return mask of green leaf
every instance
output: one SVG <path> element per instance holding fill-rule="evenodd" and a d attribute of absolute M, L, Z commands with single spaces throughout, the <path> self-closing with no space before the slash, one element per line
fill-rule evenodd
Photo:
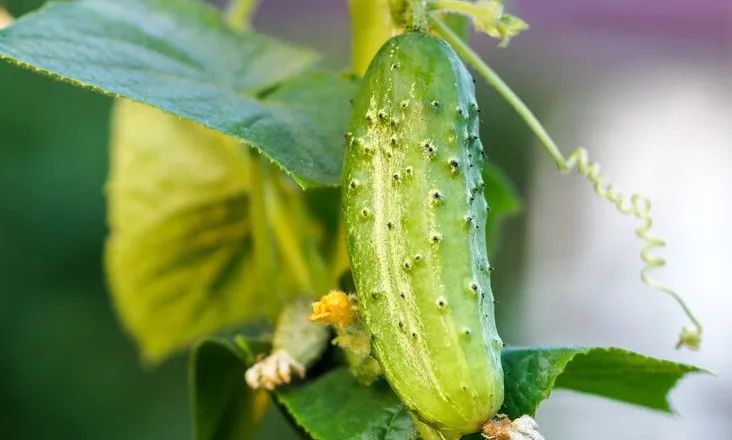
<path fill-rule="evenodd" d="M 490 250 L 494 251 L 498 246 L 503 224 L 506 220 L 521 211 L 522 206 L 519 194 L 515 186 L 508 176 L 497 166 L 490 162 L 486 162 L 483 167 L 483 179 L 485 184 L 484 193 L 490 208 L 486 221 L 486 241 Z"/>
<path fill-rule="evenodd" d="M 304 75 L 284 83 L 265 98 L 265 103 L 274 109 L 271 133 L 267 135 L 287 149 L 287 163 L 283 162 L 287 169 L 304 171 L 292 173 L 297 182 L 305 188 L 319 186 L 339 186 L 345 151 L 344 135 L 350 110 L 349 101 L 355 93 L 359 83 L 353 76 L 319 72 Z M 278 130 L 278 124 L 282 129 Z"/>
<path fill-rule="evenodd" d="M 526 414 L 533 415 L 541 402 L 549 396 L 552 388 L 559 387 L 571 389 L 664 411 L 670 411 L 666 395 L 685 374 L 704 371 L 697 367 L 656 359 L 615 348 L 521 348 L 504 350 L 502 361 L 505 371 L 506 400 L 502 411 L 513 418 Z M 408 412 L 383 380 L 369 387 L 362 386 L 344 368 L 337 368 L 307 382 L 279 389 L 275 393 L 277 399 L 292 417 L 294 421 L 316 440 L 340 440 L 355 439 L 394 440 L 413 439 L 416 435 L 414 425 Z M 480 438 L 476 435 L 466 438 Z"/>
<path fill-rule="evenodd" d="M 333 75 L 297 79 L 283 90 L 266 95 L 273 87 L 304 72 L 317 58 L 309 51 L 288 46 L 270 38 L 251 33 L 238 33 L 227 28 L 217 11 L 194 0 L 81 0 L 76 2 L 51 4 L 37 12 L 23 17 L 12 26 L 0 32 L 0 58 L 112 96 L 121 96 L 153 106 L 246 141 L 256 146 L 304 185 L 334 185 L 339 183 L 343 150 L 342 136 L 349 111 L 347 102 L 355 86 L 354 79 Z"/>
<path fill-rule="evenodd" d="M 192 352 L 189 363 L 189 383 L 191 410 L 193 415 L 194 435 L 195 440 L 218 440 L 250 438 L 261 420 L 269 402 L 268 394 L 263 391 L 255 391 L 248 387 L 244 379 L 244 373 L 251 360 L 247 361 L 240 348 L 231 343 L 221 339 L 208 339 L 198 343 Z"/>
<path fill-rule="evenodd" d="M 238 141 L 197 124 L 134 102 L 119 100 L 113 112 L 110 179 L 107 185 L 109 233 L 106 251 L 106 264 L 109 287 L 120 318 L 125 327 L 137 341 L 144 359 L 153 363 L 200 338 L 257 317 L 274 317 L 286 299 L 302 292 L 304 287 L 291 266 L 283 263 L 282 254 L 276 253 L 267 261 L 253 259 L 253 243 L 264 239 L 264 246 L 271 246 L 271 231 L 264 230 L 262 237 L 254 237 L 251 217 L 251 171 L 258 161 Z M 305 217 L 299 224 L 301 237 L 307 237 Z M 265 282 L 259 278 L 260 274 L 274 273 L 278 274 Z"/>
<path fill-rule="evenodd" d="M 540 403 L 549 396 L 553 388 L 558 387 L 600 396 L 665 412 L 672 412 L 667 395 L 680 379 L 690 373 L 706 372 L 699 367 L 657 359 L 634 353 L 618 348 L 514 348 L 504 350 L 502 358 L 505 376 L 505 399 L 502 411 L 512 418 L 525 414 L 534 415 Z"/>
<path fill-rule="evenodd" d="M 276 392 L 277 397 L 298 424 L 315 440 L 347 440 L 351 439 L 388 440 L 405 440 L 415 438 L 416 432 L 411 419 L 406 409 L 385 383 L 381 381 L 369 387 L 361 386 L 346 369 L 337 369 L 303 385 L 281 389 Z"/>

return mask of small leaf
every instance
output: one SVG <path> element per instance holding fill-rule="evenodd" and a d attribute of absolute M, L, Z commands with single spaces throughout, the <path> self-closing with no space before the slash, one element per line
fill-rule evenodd
<path fill-rule="evenodd" d="M 380 382 L 368 387 L 360 385 L 346 369 L 336 369 L 308 383 L 276 391 L 277 397 L 298 424 L 315 440 L 354 440 L 358 439 L 389 440 L 406 440 L 415 438 L 416 432 L 407 410 L 384 382 Z"/>
<path fill-rule="evenodd" d="M 521 201 L 518 192 L 510 178 L 497 166 L 489 161 L 483 164 L 483 179 L 485 184 L 484 193 L 490 209 L 486 221 L 486 241 L 490 250 L 495 251 L 498 246 L 501 234 L 503 223 L 509 218 L 521 211 L 522 207 Z"/>
<path fill-rule="evenodd" d="M 668 361 L 656 359 L 617 348 L 514 348 L 504 350 L 502 357 L 505 376 L 505 400 L 502 410 L 513 419 L 525 414 L 534 415 L 541 402 L 548 398 L 553 388 L 558 387 L 596 395 L 657 410 L 672 412 L 668 399 L 668 393 L 685 374 L 705 372 L 702 368 Z"/>
<path fill-rule="evenodd" d="M 75 2 L 51 4 L 18 20 L 14 25 L 0 32 L 0 57 L 11 62 L 108 95 L 125 97 L 201 123 L 205 126 L 242 139 L 257 147 L 304 185 L 335 185 L 339 182 L 343 149 L 342 138 L 349 112 L 348 101 L 356 82 L 345 76 L 318 76 L 299 79 L 263 100 L 264 93 L 281 83 L 303 73 L 317 59 L 312 52 L 289 46 L 272 39 L 252 33 L 237 33 L 227 28 L 216 10 L 194 0 L 81 0 Z"/>
<path fill-rule="evenodd" d="M 256 429 L 263 416 L 269 402 L 268 394 L 263 391 L 254 391 L 247 386 L 244 380 L 244 372 L 248 364 L 242 351 L 233 344 L 221 339 L 207 339 L 197 344 L 191 354 L 189 366 L 189 388 L 191 396 L 191 407 L 193 415 L 194 435 L 195 440 L 231 440 L 249 438 Z"/>

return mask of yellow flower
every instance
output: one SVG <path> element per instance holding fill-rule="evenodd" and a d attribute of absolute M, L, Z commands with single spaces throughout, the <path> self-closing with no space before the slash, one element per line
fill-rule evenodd
<path fill-rule="evenodd" d="M 322 297 L 319 301 L 312 304 L 312 314 L 308 319 L 312 322 L 335 325 L 341 327 L 355 322 L 355 315 L 354 308 L 348 296 L 344 292 L 337 290 L 332 290 L 326 295 Z"/>

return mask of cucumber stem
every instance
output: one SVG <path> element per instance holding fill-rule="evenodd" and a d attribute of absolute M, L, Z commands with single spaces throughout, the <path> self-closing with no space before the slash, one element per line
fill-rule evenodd
<path fill-rule="evenodd" d="M 407 3 L 407 7 L 405 19 L 407 29 L 418 31 L 422 31 L 426 30 L 427 24 L 427 9 L 426 0 L 411 0 Z"/>
<path fill-rule="evenodd" d="M 640 256 L 644 264 L 641 274 L 641 280 L 645 285 L 669 295 L 676 301 L 692 324 L 692 327 L 684 327 L 677 343 L 677 348 L 684 346 L 698 350 L 701 340 L 703 327 L 681 296 L 677 292 L 648 275 L 653 270 L 663 267 L 667 263 L 664 259 L 651 254 L 652 249 L 665 246 L 665 242 L 653 235 L 651 231 L 653 223 L 650 200 L 642 195 L 634 194 L 627 198 L 617 191 L 600 176 L 600 167 L 598 163 L 590 161 L 586 150 L 580 148 L 575 150 L 565 159 L 557 145 L 531 110 L 491 67 L 486 63 L 457 35 L 437 17 L 430 15 L 429 20 L 435 29 L 456 51 L 471 66 L 508 102 L 525 122 L 542 144 L 555 163 L 560 172 L 568 173 L 575 169 L 592 184 L 596 193 L 602 198 L 612 203 L 621 214 L 634 216 L 640 223 L 635 232 L 644 243 Z"/>

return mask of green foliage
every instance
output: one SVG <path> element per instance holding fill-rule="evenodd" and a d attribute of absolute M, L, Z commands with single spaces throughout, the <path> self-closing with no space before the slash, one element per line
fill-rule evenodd
<path fill-rule="evenodd" d="M 251 226 L 249 218 L 249 181 L 245 153 L 236 141 L 191 122 L 179 119 L 155 109 L 127 101 L 118 101 L 113 116 L 113 125 L 110 180 L 107 187 L 110 234 L 107 242 L 106 261 L 110 289 L 122 322 L 139 343 L 144 359 L 155 362 L 199 337 L 235 324 L 248 317 L 276 313 L 278 304 L 270 294 L 256 300 L 255 293 L 264 290 L 250 280 L 255 279 L 257 267 L 251 262 Z M 272 293 L 278 292 L 277 285 L 267 288 Z"/>
<path fill-rule="evenodd" d="M 505 376 L 506 400 L 501 410 L 512 418 L 526 414 L 533 415 L 554 388 L 564 388 L 668 412 L 670 408 L 667 395 L 676 383 L 687 374 L 705 372 L 696 367 L 648 357 L 617 348 L 547 348 L 530 347 L 504 350 L 502 360 Z M 410 413 L 382 380 L 369 387 L 362 386 L 345 368 L 336 368 L 318 378 L 280 389 L 275 392 L 277 399 L 299 426 L 316 440 L 371 439 L 412 439 L 416 434 Z M 253 351 L 242 338 L 237 346 L 223 341 L 206 343 L 212 347 L 210 351 L 196 350 L 192 363 L 207 363 L 210 372 L 227 368 L 243 372 L 246 365 L 241 349 Z M 225 395 L 230 401 L 232 394 L 217 387 L 215 390 L 193 390 L 194 395 Z M 191 383 L 200 387 L 223 383 L 216 380 Z M 227 415 L 215 419 L 225 427 L 234 422 L 226 419 Z M 241 388 L 238 397 L 251 395 L 249 390 Z M 227 349 L 231 352 L 228 357 L 223 354 Z M 217 362 L 227 364 L 218 367 Z M 220 415 L 225 412 L 213 410 Z"/>
<path fill-rule="evenodd" d="M 439 12 L 451 12 L 457 14 L 461 14 L 471 19 L 476 30 L 487 34 L 493 37 L 501 40 L 500 46 L 504 47 L 507 46 L 511 39 L 528 28 L 528 24 L 521 19 L 505 12 L 503 2 L 503 0 L 479 0 L 472 2 L 461 0 L 433 0 L 428 3 L 429 9 Z"/>
<path fill-rule="evenodd" d="M 342 139 L 348 111 L 348 101 L 355 85 L 352 79 L 341 75 L 323 74 L 298 81 L 283 92 L 267 93 L 274 87 L 303 73 L 316 59 L 314 54 L 253 33 L 238 33 L 228 29 L 217 11 L 193 0 L 132 0 L 121 2 L 114 0 L 82 0 L 77 2 L 52 4 L 17 21 L 15 25 L 0 32 L 0 58 L 106 94 L 126 97 L 195 121 L 253 144 L 295 177 L 304 186 L 338 184 L 342 154 Z M 293 88 L 299 88 L 306 93 L 294 93 Z"/>
<path fill-rule="evenodd" d="M 542 400 L 546 399 L 553 388 L 560 387 L 669 412 L 667 395 L 674 385 L 687 374 L 704 371 L 696 367 L 652 358 L 615 348 L 531 348 L 505 350 L 502 359 L 505 376 L 506 401 L 501 411 L 513 418 L 526 414 L 534 415 Z M 400 411 L 398 406 L 391 405 L 381 385 L 377 384 L 368 392 L 358 385 L 352 377 L 342 370 L 337 370 L 308 384 L 283 392 L 281 398 L 296 421 L 317 439 L 330 440 L 345 438 L 408 438 L 406 427 L 410 425 L 410 415 L 405 411 Z M 385 400 L 379 405 L 393 417 L 383 419 L 380 431 L 358 418 L 374 405 L 372 400 L 376 394 Z M 405 437 L 388 437 L 396 426 L 405 433 Z M 292 400 L 302 404 L 291 404 Z"/>
<path fill-rule="evenodd" d="M 534 414 L 542 401 L 549 397 L 552 389 L 556 387 L 587 393 L 666 412 L 672 412 L 668 399 L 668 394 L 678 381 L 688 374 L 705 372 L 702 368 L 653 358 L 617 348 L 532 348 L 506 349 L 503 354 L 503 361 L 506 378 L 506 397 L 502 411 L 511 417 L 518 417 L 524 414 Z"/>
<path fill-rule="evenodd" d="M 340 179 L 344 153 L 344 136 L 347 117 L 350 113 L 349 102 L 355 93 L 359 84 L 355 78 L 346 75 L 318 72 L 303 75 L 284 83 L 265 98 L 265 103 L 273 108 L 271 123 L 264 120 L 257 122 L 256 130 L 260 129 L 259 125 L 272 124 L 269 135 L 272 143 L 282 146 L 281 155 L 287 157 L 281 161 L 287 173 L 293 174 L 299 185 L 307 188 L 321 185 L 336 186 L 340 183 Z"/>
<path fill-rule="evenodd" d="M 311 382 L 295 387 L 290 387 L 277 391 L 277 398 L 284 406 L 296 422 L 315 440 L 353 440 L 360 439 L 401 440 L 414 438 L 415 430 L 407 410 L 384 382 L 380 382 L 368 387 L 362 385 L 345 369 L 335 369 Z"/>
<path fill-rule="evenodd" d="M 269 285 L 259 300 L 271 272 L 263 269 L 272 261 L 248 262 L 256 226 L 249 223 L 249 170 L 241 163 L 247 149 L 233 139 L 142 106 L 123 101 L 114 114 L 112 177 L 108 188 L 111 234 L 107 255 L 110 285 L 121 319 L 142 348 L 143 357 L 154 362 L 197 338 L 257 315 L 274 313 L 281 303 L 284 286 Z M 81 83 L 105 88 L 140 99 L 166 99 L 167 104 L 186 107 L 205 117 L 197 120 L 212 125 L 207 107 L 222 104 L 207 99 L 186 100 L 176 92 L 202 90 L 236 90 L 237 98 L 276 108 L 278 121 L 256 121 L 258 131 L 269 131 L 272 139 L 288 150 L 282 153 L 296 170 L 329 170 L 332 179 L 339 175 L 342 159 L 341 134 L 353 81 L 334 74 L 309 73 L 290 78 L 309 64 L 314 57 L 263 37 L 228 32 L 214 11 L 187 1 L 117 2 L 85 0 L 71 4 L 51 5 L 19 21 L 15 26 L 0 33 L 0 51 Z M 287 138 L 287 130 L 278 130 L 284 124 L 299 128 L 296 138 L 315 141 L 316 150 Z M 232 53 L 253 53 L 239 64 L 224 61 L 246 58 Z M 172 32 L 152 35 L 153 30 L 163 28 Z M 187 238 L 205 231 L 198 242 Z M 87 38 L 91 31 L 108 38 Z M 265 91 L 286 77 L 290 79 L 269 91 Z M 175 33 L 174 42 L 164 36 Z M 189 68 L 192 62 L 203 71 Z M 305 258 L 311 266 L 317 259 Z M 156 101 L 163 109 L 175 111 Z M 226 176 L 213 176 L 222 171 Z"/>
<path fill-rule="evenodd" d="M 285 301 L 296 295 L 320 293 L 329 287 L 317 248 L 316 227 L 292 186 L 233 138 L 141 104 L 119 100 L 113 112 L 110 179 L 107 188 L 110 234 L 107 244 L 106 263 L 110 289 L 122 322 L 139 344 L 144 360 L 158 362 L 171 352 L 185 347 L 196 339 L 262 316 L 275 317 Z M 276 241 L 283 245 L 274 249 Z"/>
<path fill-rule="evenodd" d="M 191 353 L 189 369 L 189 384 L 191 407 L 193 416 L 194 436 L 195 440 L 234 439 L 247 438 L 255 431 L 263 416 L 268 403 L 268 397 L 265 392 L 251 390 L 245 383 L 242 368 L 252 363 L 253 358 L 246 359 L 245 353 L 233 344 L 221 339 L 207 339 L 198 343 Z"/>
<path fill-rule="evenodd" d="M 103 186 L 106 173 L 110 99 L 14 67 L 0 62 L 0 238 L 0 333 L 3 339 L 0 360 L 0 439 L 102 439 L 109 440 L 191 438 L 185 388 L 185 362 L 178 358 L 153 371 L 141 369 L 130 341 L 122 334 L 105 290 L 100 261 L 105 232 Z M 32 3 L 26 0 L 6 2 L 13 11 L 13 5 Z"/>
<path fill-rule="evenodd" d="M 522 207 L 521 199 L 515 186 L 509 177 L 496 165 L 490 161 L 483 162 L 483 171 L 482 175 L 485 186 L 484 193 L 490 209 L 486 218 L 485 230 L 486 236 L 486 241 L 489 251 L 493 251 L 498 247 L 503 225 L 507 219 L 517 214 L 521 211 Z"/>

